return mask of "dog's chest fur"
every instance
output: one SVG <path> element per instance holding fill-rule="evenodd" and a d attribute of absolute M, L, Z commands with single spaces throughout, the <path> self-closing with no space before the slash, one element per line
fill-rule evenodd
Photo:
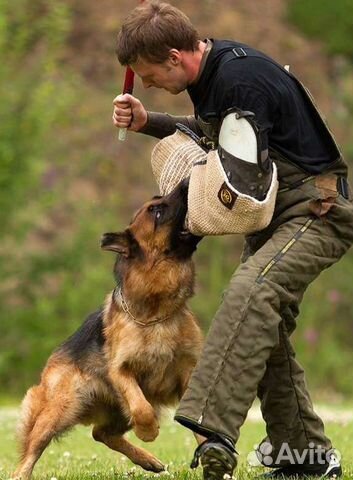
<path fill-rule="evenodd" d="M 189 354 L 180 325 L 180 319 L 169 319 L 162 323 L 146 327 L 138 326 L 124 314 L 120 314 L 115 325 L 108 327 L 110 340 L 108 344 L 106 354 L 110 357 L 109 361 L 114 369 L 127 368 L 133 373 L 146 397 L 153 397 L 157 395 L 165 398 L 166 403 L 177 400 L 174 396 L 178 393 L 180 372 L 183 367 L 182 363 Z"/>

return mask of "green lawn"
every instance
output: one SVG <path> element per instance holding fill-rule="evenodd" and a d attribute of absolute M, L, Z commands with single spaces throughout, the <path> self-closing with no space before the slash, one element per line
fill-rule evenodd
<path fill-rule="evenodd" d="M 116 478 L 123 479 L 132 478 L 137 480 L 158 477 L 135 466 L 119 453 L 114 453 L 104 446 L 93 441 L 88 427 L 78 427 L 58 441 L 49 446 L 38 463 L 34 471 L 33 479 L 64 480 L 84 480 L 88 479 L 101 480 Z M 152 452 L 168 465 L 168 471 L 160 476 L 170 477 L 174 480 L 195 479 L 201 479 L 201 468 L 191 472 L 188 468 L 195 446 L 193 435 L 181 427 L 167 419 L 162 426 L 159 438 L 151 444 L 144 444 L 145 448 Z M 8 479 L 16 463 L 17 455 L 14 435 L 17 415 L 17 409 L 3 407 L 0 411 L 0 436 L 1 440 L 0 457 L 0 479 Z M 253 479 L 264 469 L 251 467 L 247 463 L 247 456 L 254 446 L 264 436 L 264 426 L 262 422 L 247 421 L 241 430 L 241 437 L 238 447 L 240 453 L 239 466 L 235 475 L 238 480 Z M 344 479 L 353 479 L 352 447 L 353 439 L 353 423 L 351 419 L 335 423 L 327 423 L 326 431 L 343 456 L 345 474 Z M 143 445 L 131 432 L 128 437 L 136 444 Z"/>

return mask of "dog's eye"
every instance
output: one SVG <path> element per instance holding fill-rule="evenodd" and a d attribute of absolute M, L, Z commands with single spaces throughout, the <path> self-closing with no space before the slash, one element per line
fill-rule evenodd
<path fill-rule="evenodd" d="M 159 219 L 161 216 L 161 212 L 162 214 L 163 205 L 151 205 L 148 207 L 148 211 L 152 213 L 154 213 L 156 219 Z"/>

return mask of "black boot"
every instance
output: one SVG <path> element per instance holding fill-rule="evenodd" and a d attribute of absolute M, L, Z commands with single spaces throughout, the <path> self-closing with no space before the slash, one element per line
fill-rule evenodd
<path fill-rule="evenodd" d="M 204 480 L 221 480 L 231 478 L 237 463 L 236 452 L 233 442 L 229 439 L 222 435 L 213 435 L 197 447 L 191 464 L 191 468 L 197 468 L 200 459 L 203 470 L 203 476 Z"/>
<path fill-rule="evenodd" d="M 342 469 L 339 461 L 333 453 L 330 457 L 330 461 L 323 464 L 316 463 L 315 464 L 290 465 L 283 467 L 274 469 L 274 470 L 257 477 L 259 480 L 293 478 L 300 478 L 304 479 L 308 477 L 320 477 L 320 479 L 335 479 L 342 476 Z"/>

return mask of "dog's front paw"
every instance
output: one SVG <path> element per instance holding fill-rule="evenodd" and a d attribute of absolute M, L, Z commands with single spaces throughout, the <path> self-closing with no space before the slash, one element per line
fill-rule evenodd
<path fill-rule="evenodd" d="M 157 473 L 159 473 L 165 470 L 165 467 L 163 463 L 157 458 L 151 455 L 147 457 L 142 459 L 139 463 L 139 464 L 144 470 L 151 471 Z"/>

